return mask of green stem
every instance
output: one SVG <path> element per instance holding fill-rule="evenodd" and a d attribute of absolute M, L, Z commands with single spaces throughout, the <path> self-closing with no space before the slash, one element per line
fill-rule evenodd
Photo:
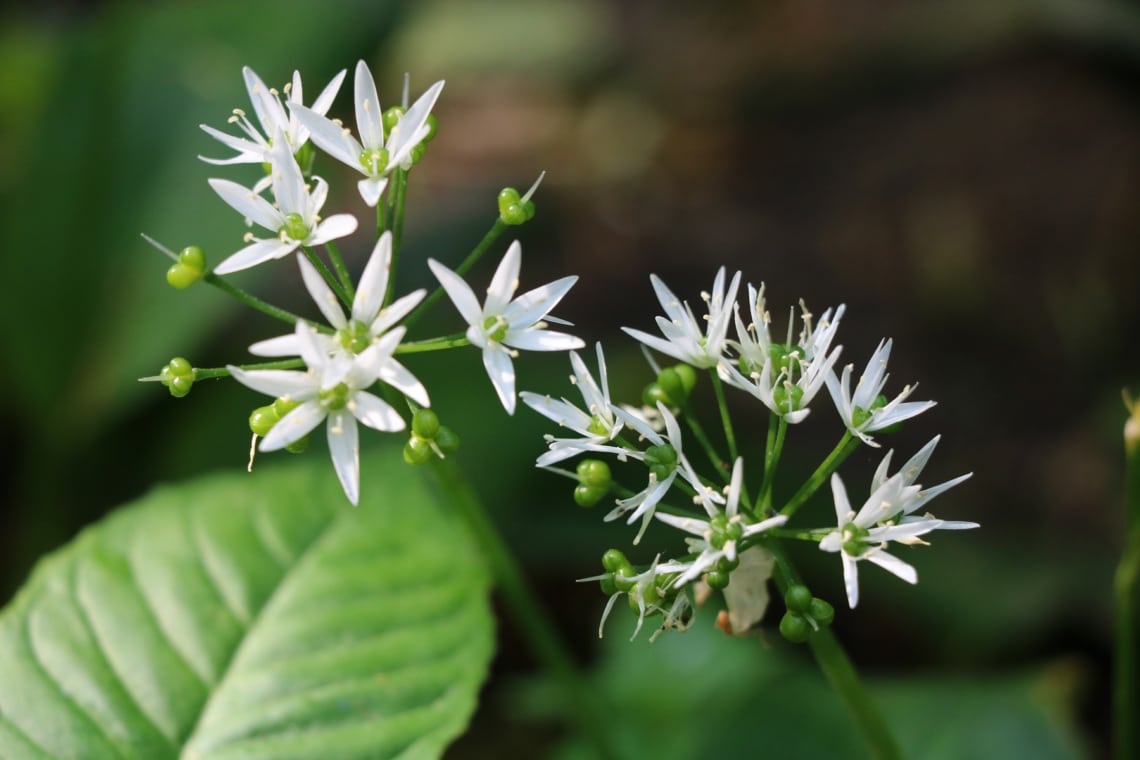
<path fill-rule="evenodd" d="M 269 316 L 294 325 L 303 318 L 263 301 L 231 284 L 219 276 L 211 272 L 205 275 L 204 281 L 246 305 Z"/>
<path fill-rule="evenodd" d="M 784 417 L 773 414 L 770 418 L 768 436 L 766 441 L 765 462 L 763 483 L 758 510 L 758 514 L 764 515 L 771 506 L 772 495 L 776 470 L 779 461 L 781 457 L 788 425 Z"/>
<path fill-rule="evenodd" d="M 256 363 L 238 366 L 243 370 L 292 369 L 300 368 L 305 366 L 304 360 L 299 359 L 293 359 Z M 231 372 L 225 367 L 218 368 L 194 368 L 194 381 L 231 377 Z"/>
<path fill-rule="evenodd" d="M 406 201 L 407 172 L 398 168 L 393 174 L 392 178 L 393 190 L 392 206 L 393 210 L 392 227 L 392 253 L 391 264 L 387 286 L 382 305 L 387 306 L 393 300 L 397 272 L 399 267 Z"/>
<path fill-rule="evenodd" d="M 469 341 L 463 333 L 457 333 L 452 335 L 419 341 L 403 343 L 395 349 L 394 354 L 416 353 L 440 350 L 469 345 Z"/>
<path fill-rule="evenodd" d="M 436 481 L 446 495 L 445 502 L 456 508 L 469 527 L 496 579 L 498 590 L 508 611 L 534 655 L 549 672 L 562 689 L 566 708 L 582 733 L 590 738 L 603 756 L 608 756 L 603 725 L 604 714 L 598 695 L 581 677 L 556 628 L 544 612 L 534 592 L 528 584 L 520 567 L 490 520 L 477 496 L 452 459 L 433 459 L 431 469 Z"/>
<path fill-rule="evenodd" d="M 376 210 L 376 233 L 377 241 L 387 229 L 387 207 L 385 202 L 382 200 L 377 203 Z"/>
<path fill-rule="evenodd" d="M 472 268 L 508 227 L 499 217 L 482 239 L 468 255 L 455 271 L 462 277 Z M 403 324 L 410 328 L 429 309 L 443 296 L 445 291 L 442 287 L 437 287 L 426 299 L 403 320 Z"/>
<path fill-rule="evenodd" d="M 1140 756 L 1140 739 L 1136 719 L 1140 705 L 1140 622 L 1137 618 L 1140 607 L 1140 443 L 1130 436 L 1130 428 L 1126 427 L 1125 439 L 1126 459 L 1126 530 L 1124 552 L 1114 578 L 1114 589 L 1116 613 L 1116 632 L 1114 674 L 1114 732 L 1115 756 L 1120 758 Z M 1140 420 L 1134 407 L 1130 423 L 1134 426 Z"/>
<path fill-rule="evenodd" d="M 690 410 L 687 404 L 683 409 L 683 417 L 704 451 L 717 474 L 726 483 L 730 481 L 729 473 L 730 467 L 718 453 L 700 424 Z"/>
<path fill-rule="evenodd" d="M 335 276 L 325 263 L 315 253 L 312 249 L 306 246 L 302 246 L 302 250 L 304 254 L 322 276 L 326 283 L 347 308 L 351 309 L 352 301 L 342 287 Z"/>
<path fill-rule="evenodd" d="M 871 755 L 878 760 L 901 760 L 902 755 L 897 743 L 886 722 L 865 688 L 853 664 L 832 630 L 827 626 L 809 634 L 807 642 L 820 669 L 832 687 L 839 695 L 857 726 Z M 772 541 L 766 545 L 776 558 L 775 580 L 778 588 L 783 595 L 791 585 L 797 583 L 797 573 L 779 547 Z"/>
<path fill-rule="evenodd" d="M 326 245 L 333 267 L 342 287 L 350 300 L 354 300 L 355 294 L 353 285 L 344 261 L 335 244 L 330 241 Z"/>
<path fill-rule="evenodd" d="M 725 396 L 722 382 L 716 370 L 710 368 L 709 371 L 720 411 L 722 423 L 731 459 L 735 462 L 739 455 L 734 433 Z"/>
<path fill-rule="evenodd" d="M 852 452 L 858 447 L 860 439 L 852 436 L 850 432 L 846 432 L 834 449 L 780 511 L 781 514 L 791 516 L 813 495 Z"/>

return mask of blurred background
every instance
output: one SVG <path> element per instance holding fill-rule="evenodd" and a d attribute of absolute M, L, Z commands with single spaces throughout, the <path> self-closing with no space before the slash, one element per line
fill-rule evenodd
<path fill-rule="evenodd" d="M 936 433 L 943 438 L 923 482 L 937 483 L 971 470 L 973 479 L 938 500 L 939 517 L 976 520 L 984 526 L 971 533 L 936 535 L 933 547 L 906 555 L 921 572 L 916 588 L 872 569 L 862 572 L 863 601 L 852 613 L 843 606 L 839 565 L 832 556 L 801 553 L 813 590 L 837 604 L 836 630 L 871 681 L 910 753 L 923 757 L 1100 757 L 1108 754 L 1111 577 L 1120 548 L 1122 502 L 1121 389 L 1140 390 L 1140 14 L 1133 5 L 1108 0 L 431 1 L 46 3 L 0 15 L 0 422 L 9 452 L 0 463 L 0 599 L 17 590 L 38 557 L 155 484 L 246 465 L 249 412 L 264 399 L 234 383 L 203 383 L 177 401 L 157 384 L 138 384 L 177 354 L 214 367 L 245 357 L 245 346 L 281 331 L 270 319 L 248 312 L 205 285 L 175 292 L 163 280 L 168 262 L 138 238 L 144 231 L 173 248 L 200 244 L 214 264 L 240 246 L 241 221 L 208 189 L 207 176 L 256 177 L 203 164 L 195 156 L 228 153 L 196 126 L 223 127 L 233 107 L 249 108 L 239 69 L 243 64 L 279 87 L 299 68 L 309 99 L 340 69 L 350 70 L 332 113 L 350 117 L 351 68 L 359 58 L 373 66 L 383 105 L 395 104 L 405 71 L 415 93 L 446 77 L 438 136 L 411 179 L 401 291 L 429 284 L 428 255 L 456 265 L 495 219 L 495 195 L 504 185 L 523 189 L 544 169 L 537 218 L 512 232 L 523 242 L 523 288 L 576 272 L 582 278 L 558 312 L 588 341 L 603 340 L 615 396 L 632 401 L 651 378 L 637 347 L 617 329 L 627 325 L 650 330 L 657 311 L 647 274 L 660 274 L 683 297 L 696 302 L 721 265 L 766 283 L 777 329 L 801 297 L 816 312 L 846 302 L 843 361 L 862 365 L 881 337 L 895 338 L 889 392 L 918 381 L 916 397 L 940 404 L 887 442 L 904 459 Z M 647 563 L 658 549 L 676 550 L 676 532 L 652 528 L 639 548 L 630 547 L 633 531 L 573 505 L 570 483 L 533 469 L 544 421 L 526 409 L 505 421 L 474 350 L 412 358 L 440 416 L 463 437 L 462 459 L 591 678 L 609 693 L 615 743 L 632 757 L 710 757 L 764 749 L 776 757 L 862 757 L 847 719 L 805 654 L 770 632 L 730 641 L 704 610 L 692 632 L 627 643 L 630 616 L 619 607 L 598 641 L 595 627 L 606 599 L 595 586 L 572 581 L 598 572 L 600 554 L 612 545 Z M 470 733 L 451 749 L 453 757 L 584 756 L 562 710 L 512 628 L 503 620 L 500 650 Z M 841 430 L 827 405 L 789 435 L 784 486 L 792 489 L 834 443 Z M 241 286 L 293 309 L 313 309 L 291 266 L 268 265 L 234 278 Z M 565 356 L 527 356 L 519 362 L 519 388 L 571 395 Z M 349 176 L 329 162 L 318 168 L 333 184 L 330 209 L 366 214 Z M 762 444 L 766 418 L 738 395 L 736 412 L 751 451 Z M 853 455 L 844 477 L 860 493 L 882 453 Z M 455 330 L 456 317 L 442 309 L 417 338 Z M 358 269 L 367 252 L 363 237 L 347 248 Z M 812 507 L 821 525 L 833 520 L 829 502 Z"/>

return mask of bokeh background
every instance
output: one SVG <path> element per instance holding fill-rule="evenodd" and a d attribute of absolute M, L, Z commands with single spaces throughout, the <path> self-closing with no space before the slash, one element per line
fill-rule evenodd
<path fill-rule="evenodd" d="M 776 319 L 803 297 L 815 312 L 845 302 L 844 360 L 862 364 L 882 336 L 895 338 L 892 391 L 909 381 L 940 404 L 889 441 L 905 457 L 936 433 L 944 437 L 924 479 L 934 483 L 971 470 L 974 479 L 940 499 L 938 515 L 982 522 L 982 531 L 942 535 L 913 558 L 923 581 L 913 588 L 870 569 L 858 611 L 844 609 L 838 563 L 809 551 L 801 559 L 816 592 L 837 602 L 837 628 L 911 747 L 926 756 L 1073 757 L 1107 755 L 1112 573 L 1122 537 L 1121 389 L 1139 388 L 1140 16 L 1134 5 L 1106 0 L 789 0 L 694 3 L 491 0 L 286 2 L 48 3 L 0 15 L 0 336 L 0 422 L 7 445 L 0 475 L 0 599 L 9 599 L 39 557 L 153 484 L 246 465 L 249 411 L 261 398 L 231 383 L 203 383 L 184 401 L 135 378 L 155 373 L 174 354 L 206 367 L 232 362 L 279 327 L 204 286 L 174 292 L 162 279 L 168 262 L 138 238 L 145 231 L 175 248 L 198 243 L 215 263 L 240 245 L 241 224 L 204 183 L 220 173 L 194 156 L 226 154 L 197 125 L 223 126 L 233 107 L 248 108 L 241 65 L 280 85 L 300 68 L 309 94 L 360 58 L 372 64 L 385 105 L 395 102 L 406 70 L 416 91 L 444 77 L 440 135 L 412 176 L 402 290 L 430 284 L 423 258 L 457 263 L 493 221 L 500 187 L 524 188 L 545 168 L 535 221 L 514 231 L 524 244 L 523 286 L 577 272 L 582 279 L 559 311 L 588 340 L 605 341 L 615 393 L 633 401 L 649 378 L 639 351 L 618 326 L 650 327 L 657 310 L 647 278 L 654 271 L 694 302 L 722 264 L 766 285 Z M 861 756 L 846 719 L 801 652 L 771 633 L 727 641 L 704 612 L 690 634 L 628 644 L 629 617 L 619 608 L 603 643 L 595 635 L 604 596 L 574 579 L 596 573 L 601 552 L 618 545 L 642 563 L 677 543 L 673 532 L 652 529 L 638 550 L 628 546 L 633 532 L 574 506 L 567 483 L 532 468 L 546 426 L 526 409 L 506 421 L 473 352 L 418 357 L 408 363 L 428 384 L 437 410 L 465 443 L 460 456 L 571 644 L 609 700 L 617 743 L 632 757 L 695 757 L 763 749 L 781 757 Z M 499 655 L 471 732 L 450 751 L 454 757 L 575 756 L 581 748 L 510 622 L 502 620 Z M 787 484 L 809 471 L 840 433 L 826 405 L 789 437 Z M 312 308 L 286 263 L 239 275 L 238 284 L 297 309 Z M 531 356 L 520 362 L 520 387 L 569 394 L 565 357 Z M 327 163 L 334 207 L 364 213 L 349 177 Z M 762 443 L 764 417 L 737 396 L 737 412 L 752 446 Z M 869 477 L 880 453 L 862 450 L 851 459 L 849 484 Z M 361 240 L 347 253 L 358 268 L 367 252 Z M 451 332 L 456 318 L 442 311 L 433 326 Z M 333 111 L 349 114 L 349 84 Z"/>

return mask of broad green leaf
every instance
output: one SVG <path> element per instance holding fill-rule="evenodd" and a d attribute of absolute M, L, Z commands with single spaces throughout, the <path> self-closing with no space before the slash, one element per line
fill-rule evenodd
<path fill-rule="evenodd" d="M 0 614 L 0 758 L 284 758 L 433 757 L 466 727 L 492 652 L 492 621 L 488 603 L 489 581 L 475 546 L 430 490 L 388 450 L 382 459 L 366 459 L 362 504 L 354 509 L 345 501 L 327 462 L 314 458 L 249 474 L 213 476 L 182 485 L 162 487 L 82 533 L 72 544 L 43 561 L 13 603 Z"/>

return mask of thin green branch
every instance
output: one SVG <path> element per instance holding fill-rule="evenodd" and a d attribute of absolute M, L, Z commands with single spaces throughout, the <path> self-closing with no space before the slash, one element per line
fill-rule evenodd
<path fill-rule="evenodd" d="M 203 281 L 250 307 L 267 315 L 293 325 L 302 320 L 299 316 L 278 307 L 274 306 L 231 284 L 219 276 L 211 272 L 204 276 Z"/>
<path fill-rule="evenodd" d="M 329 241 L 325 245 L 337 277 L 350 303 L 355 299 L 355 293 L 351 278 L 340 253 L 338 249 L 333 242 Z"/>
<path fill-rule="evenodd" d="M 715 369 L 710 367 L 709 371 L 720 412 L 721 419 L 731 460 L 735 462 L 739 455 L 737 446 L 721 378 Z"/>
<path fill-rule="evenodd" d="M 407 172 L 402 169 L 396 169 L 392 176 L 392 248 L 391 266 L 386 290 L 382 305 L 387 306 L 393 299 L 397 272 L 399 268 L 406 203 Z"/>
<path fill-rule="evenodd" d="M 302 250 L 304 254 L 322 276 L 326 283 L 341 301 L 345 307 L 351 309 L 352 301 L 328 266 L 315 253 L 312 249 L 306 246 L 302 246 Z"/>
<path fill-rule="evenodd" d="M 500 218 L 496 218 L 495 223 L 463 261 L 455 271 L 461 276 L 465 275 L 491 247 L 508 227 Z M 443 296 L 445 291 L 442 287 L 437 287 L 402 322 L 410 328 L 416 322 Z"/>
<path fill-rule="evenodd" d="M 697 419 L 690 411 L 690 407 L 686 404 L 683 408 L 683 418 L 698 441 L 717 474 L 726 485 L 730 479 L 730 466 L 719 454 Z"/>
<path fill-rule="evenodd" d="M 418 353 L 441 350 L 470 345 L 465 333 L 457 333 L 448 336 L 412 342 L 402 343 L 395 349 L 394 354 Z"/>
<path fill-rule="evenodd" d="M 758 510 L 761 515 L 765 514 L 771 505 L 776 469 L 782 454 L 788 423 L 784 417 L 773 414 L 770 419 L 769 431 L 766 443 L 764 477 Z M 773 436 L 773 422 L 775 420 L 775 430 Z"/>
<path fill-rule="evenodd" d="M 779 512 L 790 517 L 827 481 L 830 476 L 859 445 L 860 439 L 852 436 L 850 432 L 846 432 L 834 449 Z"/>

